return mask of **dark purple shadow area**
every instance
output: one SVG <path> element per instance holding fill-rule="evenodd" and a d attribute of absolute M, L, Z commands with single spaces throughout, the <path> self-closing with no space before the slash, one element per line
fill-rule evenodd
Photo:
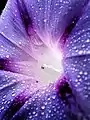
<path fill-rule="evenodd" d="M 13 72 L 15 72 L 13 68 L 11 67 L 14 65 L 13 62 L 14 61 L 9 59 L 3 58 L 1 58 L 0 61 L 0 70 L 8 71 Z M 12 66 L 11 66 L 11 65 L 12 65 Z"/>
<path fill-rule="evenodd" d="M 67 95 L 69 95 L 73 96 L 72 90 L 69 85 L 66 77 L 61 78 L 57 83 L 56 86 L 56 90 L 60 97 L 62 101 L 65 101 L 65 104 L 68 105 Z"/>

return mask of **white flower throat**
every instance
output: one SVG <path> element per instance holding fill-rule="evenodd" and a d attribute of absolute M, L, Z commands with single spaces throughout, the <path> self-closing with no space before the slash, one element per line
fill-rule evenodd
<path fill-rule="evenodd" d="M 40 81 L 41 81 L 45 84 L 47 84 L 55 82 L 60 76 L 63 72 L 62 59 L 62 54 L 61 54 L 59 50 L 59 52 L 54 50 L 55 51 L 50 50 L 46 52 L 45 51 L 45 55 L 44 53 L 41 58 L 39 60 L 39 64 L 40 70 L 39 68 Z"/>

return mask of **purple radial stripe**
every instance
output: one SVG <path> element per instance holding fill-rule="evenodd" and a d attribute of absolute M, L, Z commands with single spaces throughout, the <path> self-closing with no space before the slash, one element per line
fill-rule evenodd
<path fill-rule="evenodd" d="M 70 13 L 70 18 L 68 19 L 71 19 L 67 21 L 68 24 L 66 26 L 64 31 L 60 36 L 59 43 L 61 48 L 63 49 L 65 43 L 67 39 L 76 25 L 77 25 L 77 23 L 82 15 L 83 15 L 83 11 L 84 12 L 87 5 L 89 1 L 87 0 L 85 1 L 84 2 L 80 4 L 80 2 L 79 4 L 77 0 L 77 2 L 73 4 L 72 11 L 70 11 L 68 10 L 69 15 Z M 67 17 L 67 16 L 66 15 L 66 17 Z"/>
<path fill-rule="evenodd" d="M 26 95 L 26 90 L 23 91 L 23 92 L 16 96 L 12 102 L 11 104 L 10 102 L 10 104 L 6 110 L 4 112 L 1 118 L 1 119 L 10 120 L 13 116 L 24 104 L 30 97 L 31 96 Z"/>

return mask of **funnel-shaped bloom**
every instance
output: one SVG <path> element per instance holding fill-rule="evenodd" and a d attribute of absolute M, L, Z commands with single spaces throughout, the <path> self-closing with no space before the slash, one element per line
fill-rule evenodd
<path fill-rule="evenodd" d="M 89 74 L 90 72 L 90 33 L 89 29 L 90 25 L 90 14 L 89 16 L 90 7 L 89 0 L 8 0 L 5 8 L 1 15 L 0 20 L 0 120 L 69 120 L 73 119 L 77 120 L 86 118 L 87 119 L 89 118 L 89 114 L 90 108 L 89 104 L 90 100 L 89 92 L 90 78 Z"/>

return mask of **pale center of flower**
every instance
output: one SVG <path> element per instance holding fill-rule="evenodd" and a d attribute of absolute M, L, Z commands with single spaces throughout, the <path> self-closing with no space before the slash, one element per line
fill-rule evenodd
<path fill-rule="evenodd" d="M 39 60 L 39 68 L 40 68 L 38 72 L 39 72 L 40 80 L 41 82 L 47 85 L 47 84 L 52 83 L 54 83 L 57 79 L 58 81 L 58 79 L 61 75 L 62 74 L 63 74 L 62 57 L 62 53 L 60 53 L 60 51 L 53 49 L 54 50 L 49 50 L 45 51 L 45 52 L 41 57 Z"/>

